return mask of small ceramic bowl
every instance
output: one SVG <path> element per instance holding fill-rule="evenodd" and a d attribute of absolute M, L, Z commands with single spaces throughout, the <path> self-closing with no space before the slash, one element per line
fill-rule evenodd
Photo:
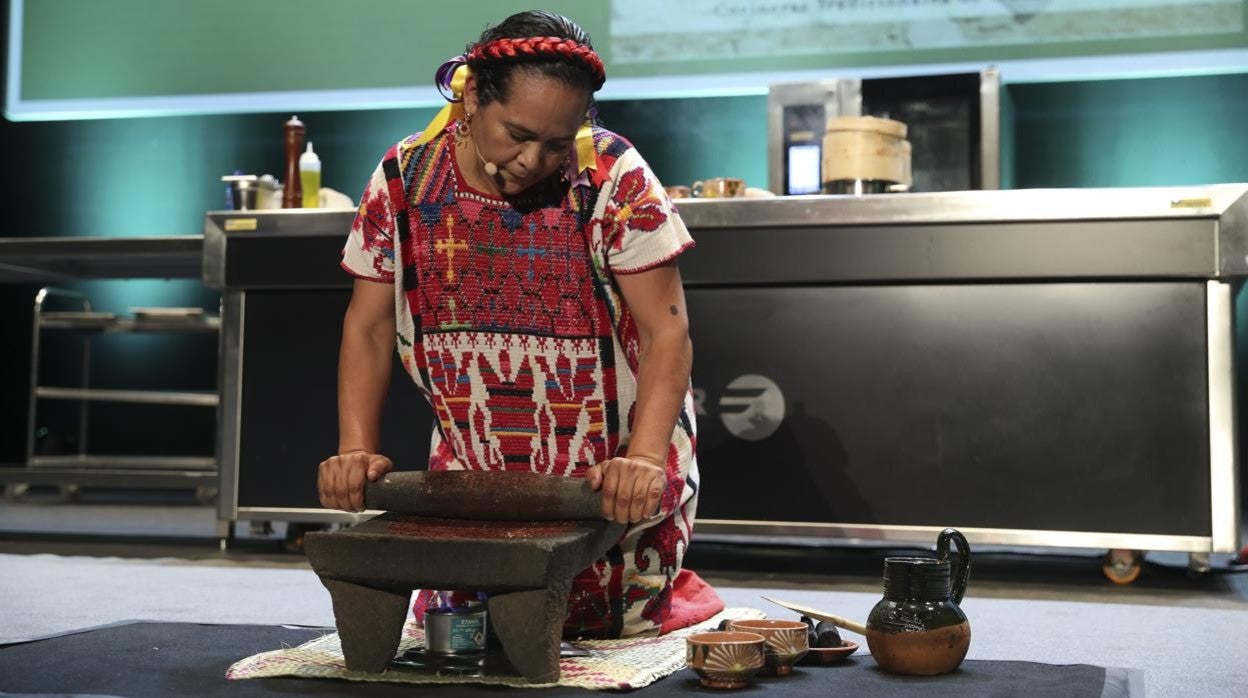
<path fill-rule="evenodd" d="M 766 646 L 764 666 L 759 673 L 763 675 L 786 676 L 792 672 L 792 666 L 808 652 L 808 626 L 800 621 L 769 619 L 748 619 L 746 620 L 733 620 L 729 625 L 729 630 L 757 633 L 766 638 Z"/>
<path fill-rule="evenodd" d="M 858 644 L 852 641 L 842 640 L 842 647 L 810 647 L 808 653 L 801 662 L 805 665 L 830 665 L 842 662 L 859 648 Z"/>
<path fill-rule="evenodd" d="M 735 689 L 747 687 L 752 677 L 764 666 L 764 651 L 765 641 L 763 636 L 752 632 L 720 631 L 710 631 L 692 635 L 687 638 L 687 665 L 699 675 L 701 686 L 718 689 Z"/>

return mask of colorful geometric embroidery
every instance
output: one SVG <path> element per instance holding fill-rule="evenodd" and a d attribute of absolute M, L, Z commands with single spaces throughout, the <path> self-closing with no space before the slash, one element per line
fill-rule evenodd
<path fill-rule="evenodd" d="M 569 476 L 603 459 L 605 437 L 603 384 L 606 376 L 598 357 L 598 344 L 596 340 L 451 332 L 425 335 L 425 348 L 435 411 L 443 432 L 466 461 L 494 470 L 518 470 Z"/>

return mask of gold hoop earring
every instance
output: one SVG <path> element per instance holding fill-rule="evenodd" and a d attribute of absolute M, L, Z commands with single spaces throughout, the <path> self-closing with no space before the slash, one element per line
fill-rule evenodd
<path fill-rule="evenodd" d="M 466 113 L 463 119 L 457 123 L 455 133 L 455 138 L 457 145 L 465 145 L 469 138 L 471 138 L 471 127 L 472 113 Z"/>

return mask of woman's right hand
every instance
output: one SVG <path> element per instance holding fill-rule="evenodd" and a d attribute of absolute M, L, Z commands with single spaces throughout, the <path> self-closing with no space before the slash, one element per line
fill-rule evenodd
<path fill-rule="evenodd" d="M 358 450 L 338 454 L 320 463 L 318 470 L 318 489 L 321 505 L 327 508 L 355 512 L 364 511 L 364 486 L 366 481 L 375 481 L 393 469 L 393 465 L 389 458 L 379 454 Z"/>

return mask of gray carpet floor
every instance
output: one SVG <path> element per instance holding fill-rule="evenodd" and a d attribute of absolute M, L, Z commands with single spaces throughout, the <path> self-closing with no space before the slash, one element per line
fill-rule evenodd
<path fill-rule="evenodd" d="M 279 546 L 251 545 L 220 552 L 201 526 L 211 523 L 211 511 L 201 507 L 30 506 L 0 503 L 0 642 L 12 642 L 124 620 L 311 625 L 333 625 L 329 597 L 301 556 L 279 553 Z M 1220 569 L 1200 579 L 1188 579 L 1179 557 L 1148 565 L 1141 580 L 1129 588 L 1105 583 L 1095 557 L 991 553 L 977 556 L 970 589 L 962 606 L 972 622 L 973 638 L 969 659 L 1091 664 L 1140 670 L 1149 696 L 1248 696 L 1248 575 Z M 862 620 L 879 597 L 879 552 L 835 550 L 752 550 L 695 542 L 689 556 L 730 606 L 758 608 L 778 618 L 794 615 L 761 599 L 762 593 Z M 166 540 L 150 537 L 157 532 L 178 537 Z"/>

